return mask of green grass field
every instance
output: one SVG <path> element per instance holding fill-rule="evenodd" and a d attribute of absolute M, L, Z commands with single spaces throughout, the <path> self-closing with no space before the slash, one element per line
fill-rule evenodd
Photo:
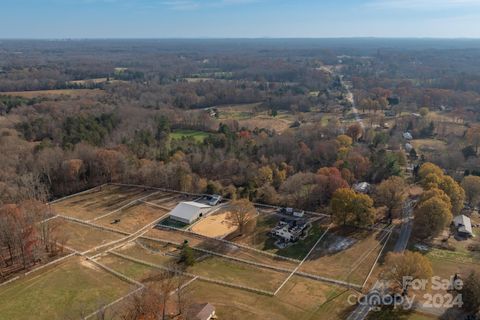
<path fill-rule="evenodd" d="M 109 303 L 128 293 L 132 289 L 131 285 L 104 271 L 97 268 L 78 257 L 74 257 L 54 267 L 36 272 L 26 277 L 4 286 L 0 287 L 0 320 L 20 320 L 25 319 L 44 320 L 59 319 L 80 319 L 81 313 L 88 314 L 98 309 L 101 303 Z"/>
<path fill-rule="evenodd" d="M 203 143 L 203 142 L 206 138 L 210 136 L 210 134 L 206 132 L 202 131 L 190 130 L 174 130 L 171 134 L 171 138 L 176 140 L 180 140 L 184 138 L 193 138 L 196 142 Z"/>

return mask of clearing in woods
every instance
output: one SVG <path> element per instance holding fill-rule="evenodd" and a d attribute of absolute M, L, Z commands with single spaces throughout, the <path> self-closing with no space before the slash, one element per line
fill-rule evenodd
<path fill-rule="evenodd" d="M 171 138 L 173 139 L 177 139 L 179 140 L 185 138 L 193 138 L 196 142 L 203 143 L 204 140 L 211 135 L 210 133 L 202 131 L 192 130 L 174 130 L 171 134 Z"/>

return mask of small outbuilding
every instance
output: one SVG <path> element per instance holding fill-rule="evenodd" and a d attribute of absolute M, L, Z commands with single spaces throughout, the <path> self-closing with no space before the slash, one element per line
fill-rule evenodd
<path fill-rule="evenodd" d="M 353 189 L 357 192 L 366 194 L 370 192 L 371 188 L 370 184 L 366 182 L 361 182 L 353 185 Z"/>
<path fill-rule="evenodd" d="M 465 237 L 473 237 L 473 231 L 472 227 L 471 220 L 470 218 L 464 215 L 459 215 L 454 218 L 453 222 L 455 227 L 456 228 L 459 235 Z"/>
<path fill-rule="evenodd" d="M 403 138 L 407 140 L 412 140 L 413 138 L 413 137 L 410 132 L 404 132 L 403 134 Z"/>
<path fill-rule="evenodd" d="M 204 304 L 196 304 L 191 307 L 188 311 L 188 319 L 197 320 L 207 320 L 216 319 L 215 307 L 211 304 L 210 303 L 206 303 Z"/>
<path fill-rule="evenodd" d="M 171 219 L 178 221 L 183 223 L 190 224 L 201 217 L 208 213 L 211 208 L 209 205 L 192 201 L 186 202 L 181 202 L 171 211 L 169 215 Z"/>

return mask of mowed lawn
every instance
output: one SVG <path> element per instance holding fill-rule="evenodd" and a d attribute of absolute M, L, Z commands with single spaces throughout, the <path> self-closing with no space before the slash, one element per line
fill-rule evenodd
<path fill-rule="evenodd" d="M 257 249 L 267 251 L 282 256 L 299 260 L 302 260 L 325 231 L 327 229 L 329 221 L 326 219 L 313 222 L 306 238 L 295 243 L 283 249 L 279 249 L 275 244 L 277 238 L 271 236 L 270 233 L 273 228 L 277 225 L 281 218 L 281 215 L 271 214 L 262 214 L 257 217 L 257 224 L 254 231 L 239 238 L 234 239 L 234 241 Z"/>
<path fill-rule="evenodd" d="M 202 131 L 192 130 L 174 130 L 171 134 L 171 138 L 173 139 L 180 140 L 184 138 L 193 138 L 196 142 L 203 143 L 206 138 L 210 136 L 210 134 L 206 132 Z"/>
<path fill-rule="evenodd" d="M 30 319 L 34 320 L 69 319 L 80 319 L 81 314 L 88 314 L 98 309 L 100 304 L 109 303 L 121 297 L 133 289 L 130 284 L 96 267 L 79 257 L 74 257 L 62 263 L 47 269 L 36 272 L 26 277 L 9 284 L 0 287 L 0 320 L 17 320 Z"/>

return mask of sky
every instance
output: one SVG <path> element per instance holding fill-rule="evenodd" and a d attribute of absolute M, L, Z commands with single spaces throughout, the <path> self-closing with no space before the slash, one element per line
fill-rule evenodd
<path fill-rule="evenodd" d="M 307 38 L 342 37 L 424 37 L 447 38 L 480 38 L 480 0 L 0 0 L 0 38 L 42 38 L 53 39 L 76 38 L 288 38 L 303 37 Z"/>

